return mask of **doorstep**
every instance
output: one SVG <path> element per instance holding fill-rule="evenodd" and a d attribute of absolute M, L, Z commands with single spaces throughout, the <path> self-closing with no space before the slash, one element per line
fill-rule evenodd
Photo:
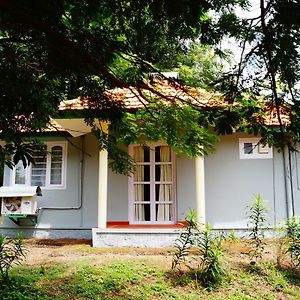
<path fill-rule="evenodd" d="M 129 227 L 117 228 L 110 227 L 106 228 L 92 228 L 92 233 L 93 247 L 139 247 L 154 248 L 169 247 L 173 247 L 175 242 L 178 237 L 182 227 L 169 228 L 164 226 L 160 227 L 147 226 L 139 227 L 131 226 L 127 226 Z"/>

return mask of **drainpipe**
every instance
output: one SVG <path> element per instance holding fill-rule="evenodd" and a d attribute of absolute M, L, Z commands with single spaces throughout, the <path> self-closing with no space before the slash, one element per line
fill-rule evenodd
<path fill-rule="evenodd" d="M 291 196 L 292 213 L 293 216 L 295 216 L 295 211 L 294 196 L 293 181 L 292 166 L 291 151 L 288 147 L 288 153 L 289 169 L 290 186 Z"/>
<path fill-rule="evenodd" d="M 84 158 L 84 154 L 85 136 L 82 136 L 81 138 L 81 142 L 80 161 L 79 180 L 79 188 L 78 192 L 79 198 L 79 204 L 78 206 L 62 207 L 40 207 L 38 208 L 38 212 L 42 212 L 44 210 L 79 210 L 82 208 L 83 198 L 83 177 Z"/>
<path fill-rule="evenodd" d="M 286 158 L 285 151 L 285 147 L 282 151 L 283 165 L 284 182 L 285 192 L 285 197 L 286 215 L 286 216 L 288 220 L 291 216 L 291 213 L 289 199 L 291 198 L 290 196 L 289 181 L 287 169 Z"/>
<path fill-rule="evenodd" d="M 273 198 L 274 214 L 273 213 L 274 221 L 274 226 L 277 226 L 277 212 L 276 214 L 277 210 L 276 197 L 276 189 L 275 185 L 276 187 L 275 170 L 275 157 L 273 157 L 272 162 L 273 176 L 272 180 L 273 186 Z"/>

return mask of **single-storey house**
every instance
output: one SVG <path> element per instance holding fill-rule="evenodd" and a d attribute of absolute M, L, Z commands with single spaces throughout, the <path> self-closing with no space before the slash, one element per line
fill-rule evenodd
<path fill-rule="evenodd" d="M 15 236 L 17 232 L 23 231 L 26 237 L 92 239 L 94 246 L 137 246 L 156 247 L 172 245 L 182 225 L 183 220 L 191 208 L 196 210 L 200 224 L 207 222 L 216 230 L 245 230 L 247 226 L 246 207 L 253 202 L 255 195 L 261 194 L 269 209 L 269 223 L 272 228 L 293 213 L 300 213 L 300 153 L 279 152 L 267 146 L 258 145 L 259 137 L 251 136 L 240 132 L 220 137 L 220 141 L 216 146 L 216 154 L 191 159 L 186 156 L 177 156 L 168 145 L 161 141 L 144 145 L 128 145 L 128 151 L 135 161 L 135 174 L 128 176 L 113 173 L 108 167 L 107 151 L 98 149 L 98 141 L 81 117 L 56 118 L 53 123 L 56 130 L 48 130 L 40 137 L 49 151 L 49 155 L 34 154 L 36 163 L 26 168 L 20 163 L 12 170 L 5 167 L 3 185 L 21 191 L 31 186 L 41 186 L 42 196 L 36 198 L 36 215 L 18 211 L 22 198 L 12 195 L 15 202 L 5 201 L 6 194 L 2 192 L 2 214 L 0 224 L 0 234 Z M 59 110 L 81 110 L 86 107 L 83 101 L 77 99 L 63 102 Z M 125 100 L 135 106 L 138 101 L 134 94 Z M 34 196 L 35 190 L 32 195 L 20 192 L 22 196 Z"/>

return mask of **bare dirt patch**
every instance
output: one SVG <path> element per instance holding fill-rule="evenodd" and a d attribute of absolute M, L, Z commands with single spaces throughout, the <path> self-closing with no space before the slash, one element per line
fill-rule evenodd
<path fill-rule="evenodd" d="M 52 263 L 72 263 L 83 259 L 90 262 L 93 265 L 100 265 L 104 263 L 116 262 L 121 260 L 135 258 L 137 261 L 150 259 L 154 265 L 156 264 L 166 270 L 170 269 L 173 254 L 175 250 L 174 248 L 133 248 L 128 247 L 118 248 L 92 248 L 90 240 L 84 240 L 62 239 L 57 240 L 35 239 L 28 239 L 25 244 L 27 254 L 24 263 L 30 265 L 47 265 Z M 249 241 L 232 242 L 224 241 L 223 248 L 226 257 L 226 261 L 234 268 L 241 268 L 241 266 L 249 264 L 249 252 L 252 250 Z M 275 263 L 281 257 L 278 254 L 278 241 L 267 240 L 263 258 L 265 260 L 271 261 Z"/>
<path fill-rule="evenodd" d="M 57 240 L 35 239 L 31 239 L 25 241 L 25 246 L 27 254 L 24 263 L 28 265 L 32 265 L 51 264 L 51 262 L 60 263 L 71 263 L 81 259 L 89 260 L 94 265 L 110 262 L 114 262 L 128 258 L 129 259 L 134 257 L 138 260 L 147 259 L 147 257 L 151 257 L 154 265 L 158 263 L 161 267 L 170 268 L 172 256 L 171 255 L 174 249 L 170 248 L 131 248 L 127 247 L 121 248 L 92 248 L 90 240 L 83 240 L 63 239 Z"/>

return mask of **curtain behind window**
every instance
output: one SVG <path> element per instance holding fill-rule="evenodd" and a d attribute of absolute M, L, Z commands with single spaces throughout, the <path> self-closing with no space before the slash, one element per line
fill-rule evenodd
<path fill-rule="evenodd" d="M 134 208 L 135 220 L 138 221 L 145 221 L 144 204 L 138 204 L 134 203 Z M 135 202 L 145 201 L 144 200 L 144 185 L 142 184 L 135 184 L 134 186 L 135 192 L 134 190 L 135 196 Z M 135 162 L 144 162 L 144 151 L 143 147 L 139 146 L 138 147 L 134 147 L 134 158 Z M 135 181 L 139 182 L 144 181 L 144 166 L 142 165 L 136 165 L 135 168 Z"/>
<path fill-rule="evenodd" d="M 158 167 L 160 167 L 160 177 L 159 181 L 161 182 L 158 186 L 158 190 L 155 191 L 159 193 L 156 197 L 158 203 L 156 203 L 157 207 L 157 221 L 172 221 L 172 208 L 170 203 L 172 202 L 172 184 L 164 184 L 164 182 L 172 182 L 172 173 L 171 156 L 171 152 L 170 147 L 166 146 L 160 146 L 160 162 L 170 162 L 170 164 L 162 164 Z"/>

